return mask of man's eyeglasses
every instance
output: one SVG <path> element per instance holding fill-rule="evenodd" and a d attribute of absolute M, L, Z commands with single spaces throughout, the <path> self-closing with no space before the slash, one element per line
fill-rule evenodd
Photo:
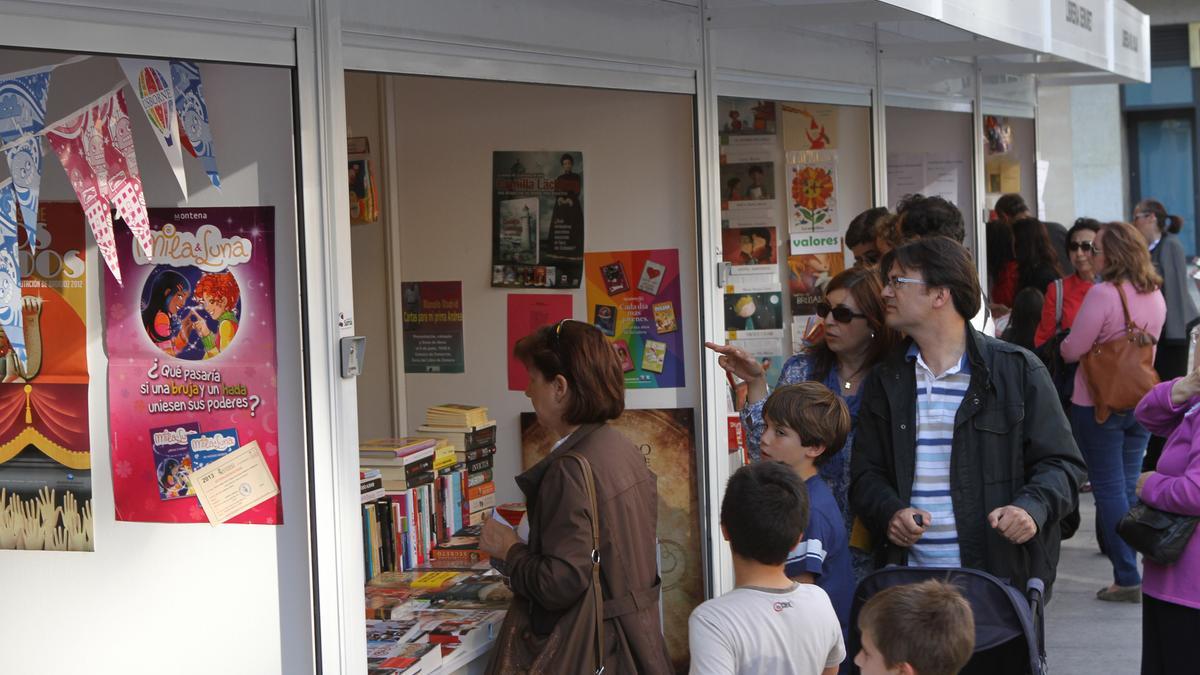
<path fill-rule="evenodd" d="M 847 307 L 841 305 L 834 307 L 825 302 L 817 303 L 815 308 L 817 315 L 823 319 L 832 314 L 834 320 L 840 323 L 849 323 L 856 318 L 866 318 L 866 315 L 854 312 Z"/>
<path fill-rule="evenodd" d="M 894 291 L 898 291 L 904 285 L 910 284 L 929 285 L 925 280 L 898 276 L 892 276 L 888 278 L 888 283 Z"/>
<path fill-rule="evenodd" d="M 1066 245 L 1069 252 L 1082 251 L 1086 253 L 1094 253 L 1098 250 L 1094 247 L 1093 242 L 1087 241 L 1082 242 L 1070 242 Z"/>

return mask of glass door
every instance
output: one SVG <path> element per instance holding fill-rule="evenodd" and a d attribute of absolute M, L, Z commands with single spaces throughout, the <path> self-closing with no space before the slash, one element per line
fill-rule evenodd
<path fill-rule="evenodd" d="M 1195 220 L 1197 209 L 1195 133 L 1191 111 L 1169 111 L 1149 114 L 1130 114 L 1129 126 L 1131 134 L 1131 191 L 1134 202 L 1146 198 L 1158 200 L 1164 204 L 1169 213 L 1180 215 L 1185 222 L 1179 236 L 1188 256 L 1195 256 L 1197 252 L 1196 225 Z"/>

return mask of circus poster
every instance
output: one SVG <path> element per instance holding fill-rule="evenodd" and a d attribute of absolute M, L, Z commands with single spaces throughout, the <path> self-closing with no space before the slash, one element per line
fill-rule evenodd
<path fill-rule="evenodd" d="M 116 519 L 124 521 L 161 522 L 208 522 L 188 480 L 190 473 L 256 440 L 278 485 L 279 475 L 276 342 L 274 288 L 274 207 L 150 209 L 152 253 L 146 257 L 126 228 L 117 228 L 117 247 L 124 285 L 106 279 L 105 294 L 112 465 Z M 246 524 L 282 524 L 282 497 L 276 496 L 227 521 Z"/>
<path fill-rule="evenodd" d="M 659 544 L 663 628 L 669 652 L 677 672 L 687 673 L 688 653 L 688 618 L 692 610 L 704 600 L 702 558 L 702 535 L 699 518 L 694 410 L 689 408 L 626 410 L 609 424 L 633 443 L 644 458 L 647 466 L 657 477 L 658 506 L 657 525 Z M 534 413 L 521 413 L 522 461 L 527 470 L 549 454 L 557 438 L 538 422 Z"/>
<path fill-rule="evenodd" d="M 0 333 L 0 549 L 94 551 L 91 464 L 89 437 L 85 243 L 85 217 L 78 202 L 41 202 L 38 207 L 35 243 L 29 248 L 22 229 L 19 262 L 21 270 L 21 307 L 27 359 L 22 364 L 6 338 Z"/>

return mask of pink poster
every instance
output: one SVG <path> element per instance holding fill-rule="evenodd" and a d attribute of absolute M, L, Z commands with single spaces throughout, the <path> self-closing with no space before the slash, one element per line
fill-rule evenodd
<path fill-rule="evenodd" d="M 116 247 L 125 284 L 105 283 L 106 329 L 114 500 L 117 520 L 153 522 L 208 522 L 188 480 L 190 473 L 255 440 L 278 483 L 279 468 L 273 249 L 274 207 L 216 208 L 199 209 L 150 209 L 152 256 L 144 255 L 127 228 L 115 230 Z M 282 502 L 277 496 L 228 521 L 233 523 L 282 524 Z"/>
<path fill-rule="evenodd" d="M 517 341 L 542 326 L 572 317 L 572 296 L 567 294 L 514 294 L 508 295 L 508 331 L 507 335 L 508 389 L 514 391 L 524 391 L 528 384 L 528 374 L 523 365 L 513 357 L 512 352 Z"/>

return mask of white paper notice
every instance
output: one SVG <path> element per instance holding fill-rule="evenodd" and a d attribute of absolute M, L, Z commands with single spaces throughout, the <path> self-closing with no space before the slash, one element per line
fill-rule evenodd
<path fill-rule="evenodd" d="M 887 164 L 887 191 L 889 209 L 894 210 L 901 199 L 907 195 L 921 192 L 925 189 L 926 181 L 925 154 L 889 154 Z"/>
<path fill-rule="evenodd" d="M 279 490 L 257 443 L 252 441 L 211 464 L 191 473 L 190 478 L 191 485 L 212 525 L 218 525 L 279 494 Z"/>
<path fill-rule="evenodd" d="M 921 192 L 927 196 L 938 196 L 953 204 L 958 205 L 959 201 L 959 191 L 960 175 L 965 165 L 963 159 L 928 155 L 925 162 L 925 187 Z"/>

